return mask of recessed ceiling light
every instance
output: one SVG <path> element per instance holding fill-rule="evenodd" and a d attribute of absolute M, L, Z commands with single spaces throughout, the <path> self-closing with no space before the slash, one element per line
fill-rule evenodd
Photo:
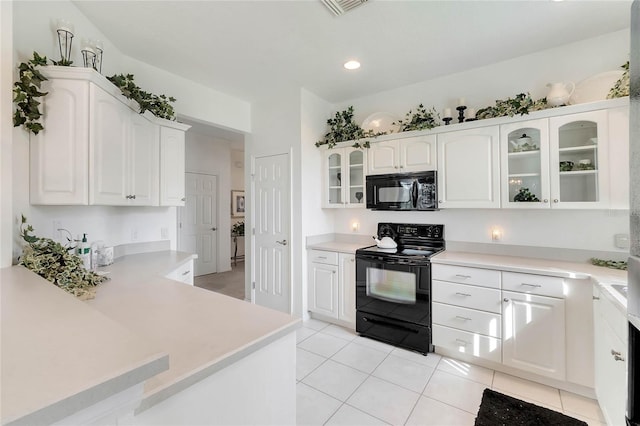
<path fill-rule="evenodd" d="M 360 68 L 361 65 L 360 62 L 359 62 L 355 60 L 351 60 L 344 63 L 344 68 L 348 70 L 354 70 Z"/>

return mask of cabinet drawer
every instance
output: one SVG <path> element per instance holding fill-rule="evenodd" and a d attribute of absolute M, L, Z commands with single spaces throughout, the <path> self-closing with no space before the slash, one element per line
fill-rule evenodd
<path fill-rule="evenodd" d="M 329 264 L 334 265 L 338 265 L 338 253 L 329 251 L 318 250 L 310 249 L 309 252 L 309 258 L 310 262 Z"/>
<path fill-rule="evenodd" d="M 481 334 L 492 337 L 501 338 L 501 315 L 487 312 L 470 309 L 434 302 L 432 305 L 432 320 L 434 324 L 446 326 L 457 329 Z"/>
<path fill-rule="evenodd" d="M 500 271 L 484 269 L 465 267 L 436 264 L 432 264 L 432 275 L 433 279 L 437 280 L 468 284 L 499 289 L 501 280 Z"/>
<path fill-rule="evenodd" d="M 432 341 L 435 346 L 459 353 L 469 354 L 484 359 L 499 363 L 501 362 L 502 344 L 501 340 L 497 338 L 484 336 L 439 325 L 433 325 L 432 336 Z"/>
<path fill-rule="evenodd" d="M 491 312 L 500 314 L 502 305 L 501 300 L 501 290 L 482 287 L 466 285 L 434 280 L 432 284 L 432 291 L 433 301 L 462 307 Z"/>
<path fill-rule="evenodd" d="M 194 284 L 193 259 L 184 264 L 179 267 L 173 271 L 166 275 L 166 278 L 177 281 L 192 285 Z"/>
<path fill-rule="evenodd" d="M 503 286 L 503 290 L 507 290 L 524 293 L 528 293 L 559 298 L 564 298 L 563 290 L 564 282 L 563 278 L 530 274 L 506 272 L 502 272 Z"/>

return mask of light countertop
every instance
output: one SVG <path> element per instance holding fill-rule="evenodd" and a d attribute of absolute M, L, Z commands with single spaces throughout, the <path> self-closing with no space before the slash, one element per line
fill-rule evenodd
<path fill-rule="evenodd" d="M 82 302 L 23 267 L 17 266 L 0 270 L 2 309 L 2 424 L 18 419 L 26 424 L 47 423 L 71 414 L 76 410 L 145 380 L 143 400 L 138 412 L 165 399 L 296 329 L 301 321 L 286 314 L 165 278 L 166 274 L 192 259 L 193 255 L 172 251 L 163 251 L 125 256 L 116 260 L 113 265 L 101 269 L 108 271 L 110 280 L 98 285 L 95 299 Z"/>
<path fill-rule="evenodd" d="M 126 256 L 115 261 L 113 265 L 104 268 L 112 279 L 98 286 L 96 298 L 86 302 L 91 307 L 152 343 L 160 347 L 169 354 L 170 369 L 146 381 L 141 410 L 146 409 L 294 330 L 300 326 L 300 320 L 286 314 L 200 288 L 161 277 L 191 259 L 191 255 L 173 251 L 165 251 Z"/>
<path fill-rule="evenodd" d="M 116 322 L 22 266 L 0 269 L 1 329 L 1 389 L 2 424 L 47 424 L 70 415 L 80 406 L 88 406 L 156 375 L 170 367 L 167 352 L 153 341 L 142 339 L 128 328 Z"/>
<path fill-rule="evenodd" d="M 307 245 L 307 249 L 324 250 L 351 254 L 355 254 L 356 250 L 360 248 L 367 247 L 367 244 L 352 242 L 328 241 L 319 243 Z M 373 245 L 376 243 L 371 239 L 369 245 Z"/>

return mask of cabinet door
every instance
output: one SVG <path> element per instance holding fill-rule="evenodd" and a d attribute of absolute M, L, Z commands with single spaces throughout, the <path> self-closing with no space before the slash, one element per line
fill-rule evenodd
<path fill-rule="evenodd" d="M 356 287 L 355 283 L 356 279 L 355 275 L 356 271 L 355 264 L 355 255 L 350 254 L 340 253 L 339 258 L 339 267 L 338 294 L 339 298 L 338 303 L 338 319 L 343 320 L 355 325 L 355 318 L 356 308 L 355 297 Z"/>
<path fill-rule="evenodd" d="M 386 141 L 371 143 L 368 154 L 368 169 L 367 173 L 371 175 L 380 174 L 399 173 L 399 168 L 400 160 L 398 157 L 399 153 L 398 152 L 397 141 L 392 140 L 390 141 Z"/>
<path fill-rule="evenodd" d="M 309 311 L 318 313 L 329 317 L 338 318 L 338 266 L 324 264 L 310 263 L 309 288 Z"/>
<path fill-rule="evenodd" d="M 69 205 L 87 205 L 89 200 L 89 83 L 84 81 L 52 79 L 43 83 L 42 91 L 49 92 L 42 104 L 44 130 L 37 135 L 30 135 L 30 204 Z"/>
<path fill-rule="evenodd" d="M 403 139 L 398 140 L 398 146 L 400 154 L 400 172 L 410 172 L 432 170 L 436 169 L 436 135 L 427 135 Z"/>
<path fill-rule="evenodd" d="M 344 205 L 343 190 L 343 183 L 346 178 L 343 174 L 343 165 L 344 161 L 342 149 L 329 149 L 324 153 L 323 170 L 323 198 L 322 203 L 324 208 L 341 207 Z"/>
<path fill-rule="evenodd" d="M 160 127 L 160 205 L 165 206 L 184 206 L 185 200 L 185 132 L 181 130 L 165 127 Z"/>
<path fill-rule="evenodd" d="M 503 361 L 505 365 L 559 380 L 565 380 L 566 373 L 565 338 L 565 313 L 564 300 L 560 299 L 513 292 L 503 290 Z"/>
<path fill-rule="evenodd" d="M 501 178 L 502 207 L 509 208 L 549 208 L 549 156 L 548 119 L 537 120 L 510 124 L 500 126 Z"/>
<path fill-rule="evenodd" d="M 345 193 L 344 198 L 346 207 L 360 208 L 364 208 L 366 204 L 365 193 L 366 156 L 366 152 L 362 149 L 350 148 L 345 148 L 344 151 L 345 166 L 341 175 L 347 179 L 344 186 Z"/>
<path fill-rule="evenodd" d="M 499 190 L 499 131 L 497 126 L 480 128 L 439 134 L 437 142 L 438 168 L 438 202 L 440 208 L 496 208 L 500 207 Z"/>
<path fill-rule="evenodd" d="M 550 150 L 551 202 L 552 208 L 608 208 L 608 129 L 607 110 L 601 110 L 550 118 Z"/>
<path fill-rule="evenodd" d="M 154 206 L 158 206 L 159 200 L 159 126 L 150 122 L 140 115 L 134 115 L 132 118 L 132 138 L 129 152 L 131 169 L 129 170 L 130 176 L 129 193 L 135 197 L 130 200 L 129 205 Z"/>
<path fill-rule="evenodd" d="M 131 110 L 115 98 L 91 83 L 90 89 L 91 99 L 90 130 L 90 155 L 91 159 L 90 176 L 90 204 L 103 205 L 125 205 L 129 203 L 126 196 L 130 195 L 128 185 L 128 155 L 131 127 Z"/>
<path fill-rule="evenodd" d="M 627 345 L 619 337 L 604 317 L 605 311 L 617 315 L 616 308 L 612 306 L 602 306 L 606 304 L 611 304 L 604 295 L 599 295 L 599 299 L 594 298 L 594 334 L 595 354 L 594 358 L 595 370 L 595 392 L 600 406 L 607 423 L 611 425 L 625 425 L 625 408 L 627 388 L 626 360 L 627 356 Z M 619 313 L 620 318 L 624 315 Z"/>

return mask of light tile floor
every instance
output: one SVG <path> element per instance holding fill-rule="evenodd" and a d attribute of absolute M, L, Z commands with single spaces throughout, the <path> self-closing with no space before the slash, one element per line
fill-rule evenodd
<path fill-rule="evenodd" d="M 488 369 L 434 354 L 424 356 L 358 336 L 352 331 L 311 318 L 297 332 L 297 425 L 453 425 L 458 426 L 473 425 L 483 391 L 487 387 L 532 403 L 550 408 L 587 422 L 591 426 L 603 426 L 605 422 L 596 401 L 591 399 Z"/>

